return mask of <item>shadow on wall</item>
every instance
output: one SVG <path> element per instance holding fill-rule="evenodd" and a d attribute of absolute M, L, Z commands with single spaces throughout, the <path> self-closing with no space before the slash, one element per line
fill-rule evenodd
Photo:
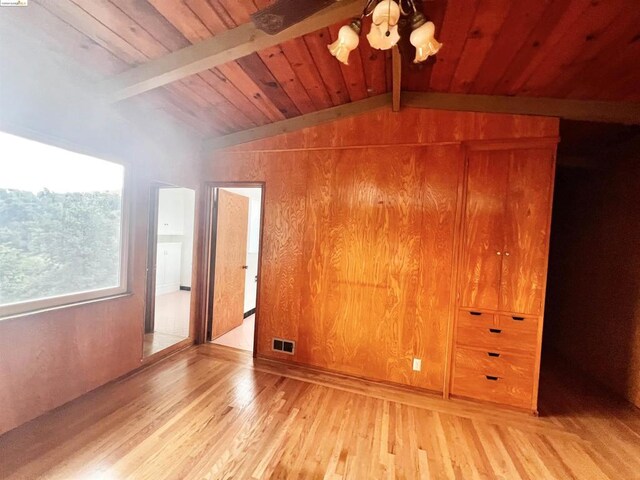
<path fill-rule="evenodd" d="M 544 350 L 553 350 L 569 361 L 572 369 L 581 370 L 640 407 L 640 198 L 640 143 L 636 142 L 617 155 L 603 155 L 602 160 L 603 169 L 559 168 L 556 178 L 544 341 Z"/>

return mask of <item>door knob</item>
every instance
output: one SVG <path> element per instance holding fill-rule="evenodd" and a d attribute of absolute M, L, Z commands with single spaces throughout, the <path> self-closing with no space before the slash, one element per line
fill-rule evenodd
<path fill-rule="evenodd" d="M 243 265 L 242 268 L 243 269 L 247 270 L 248 268 L 248 266 L 247 265 Z"/>

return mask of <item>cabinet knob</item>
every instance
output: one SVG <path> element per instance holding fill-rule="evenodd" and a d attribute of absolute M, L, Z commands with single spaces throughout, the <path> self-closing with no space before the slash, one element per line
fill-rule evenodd
<path fill-rule="evenodd" d="M 248 266 L 247 265 L 243 265 L 242 268 L 243 269 L 247 270 L 248 268 Z"/>
<path fill-rule="evenodd" d="M 510 256 L 510 253 L 509 252 L 505 252 L 504 255 L 506 256 Z"/>
<path fill-rule="evenodd" d="M 502 254 L 499 250 L 498 252 L 497 250 L 496 255 L 500 256 Z"/>

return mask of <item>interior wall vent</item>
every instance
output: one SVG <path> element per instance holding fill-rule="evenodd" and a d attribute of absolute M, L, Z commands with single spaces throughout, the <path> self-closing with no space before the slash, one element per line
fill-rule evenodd
<path fill-rule="evenodd" d="M 295 348 L 295 342 L 293 341 L 275 338 L 273 338 L 272 347 L 273 350 L 293 355 Z"/>

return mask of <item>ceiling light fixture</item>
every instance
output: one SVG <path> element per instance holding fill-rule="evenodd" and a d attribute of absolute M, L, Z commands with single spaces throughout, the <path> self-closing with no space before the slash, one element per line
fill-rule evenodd
<path fill-rule="evenodd" d="M 359 43 L 359 35 L 361 31 L 361 19 L 353 19 L 349 25 L 342 26 L 339 31 L 337 40 L 328 46 L 330 53 L 340 61 L 346 65 L 348 65 L 348 61 L 349 53 L 357 47 Z"/>
<path fill-rule="evenodd" d="M 423 13 L 417 10 L 414 0 L 368 0 L 360 17 L 352 20 L 349 25 L 342 26 L 339 31 L 337 40 L 328 46 L 330 53 L 347 66 L 349 53 L 358 47 L 362 24 L 362 19 L 367 16 L 372 16 L 371 30 L 367 35 L 367 39 L 372 47 L 381 50 L 388 50 L 400 41 L 399 24 L 403 16 L 409 19 L 411 31 L 409 40 L 416 50 L 414 63 L 424 62 L 428 57 L 436 54 L 442 46 L 435 38 L 435 26 L 433 22 L 427 21 Z"/>

